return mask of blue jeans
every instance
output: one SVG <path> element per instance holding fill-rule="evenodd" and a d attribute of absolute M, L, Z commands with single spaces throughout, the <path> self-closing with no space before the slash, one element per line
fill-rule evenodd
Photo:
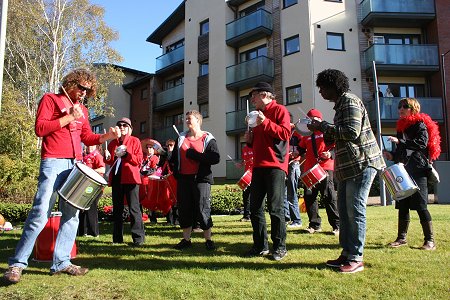
<path fill-rule="evenodd" d="M 41 160 L 38 182 L 38 188 L 30 211 L 26 220 L 20 240 L 16 248 L 14 256 L 8 259 L 9 266 L 17 266 L 23 268 L 28 267 L 28 259 L 32 252 L 36 239 L 46 224 L 57 199 L 56 194 L 57 190 L 61 187 L 67 178 L 74 164 L 74 159 L 66 159 L 49 158 Z M 62 215 L 53 255 L 53 262 L 50 271 L 55 272 L 59 271 L 70 265 L 70 253 L 74 243 L 78 226 L 78 210 L 66 202 L 61 200 L 59 204 Z"/>
<path fill-rule="evenodd" d="M 286 188 L 284 204 L 285 204 L 285 216 L 286 220 L 291 220 L 293 223 L 302 224 L 298 200 L 297 192 L 298 182 L 300 175 L 300 164 L 295 162 L 290 164 L 288 170 L 288 176 L 286 182 Z"/>
<path fill-rule="evenodd" d="M 338 182 L 338 207 L 340 219 L 340 230 L 339 241 L 342 248 L 342 255 L 347 257 L 348 260 L 355 261 L 362 261 L 366 234 L 366 206 L 369 193 L 373 180 L 377 172 L 374 168 L 368 167 L 359 176 Z"/>

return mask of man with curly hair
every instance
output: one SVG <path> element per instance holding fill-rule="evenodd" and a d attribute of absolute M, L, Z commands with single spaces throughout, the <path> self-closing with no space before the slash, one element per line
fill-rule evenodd
<path fill-rule="evenodd" d="M 343 250 L 337 259 L 327 261 L 327 265 L 338 269 L 344 273 L 354 273 L 364 270 L 363 258 L 366 230 L 366 205 L 371 185 L 378 170 L 384 168 L 385 164 L 370 125 L 368 114 L 361 100 L 356 96 L 349 93 L 349 84 L 347 76 L 341 71 L 333 69 L 327 69 L 317 74 L 316 85 L 323 98 L 334 103 L 335 114 L 333 123 L 313 119 L 308 128 L 313 131 L 317 130 L 323 132 L 325 143 L 335 143 L 335 174 L 338 181 L 338 208 L 340 219 L 340 230 L 339 241 Z"/>
<path fill-rule="evenodd" d="M 56 193 L 65 182 L 76 162 L 80 162 L 82 158 L 82 143 L 88 146 L 100 144 L 107 140 L 115 138 L 121 133 L 117 128 L 110 128 L 108 133 L 102 135 L 93 133 L 89 124 L 87 108 L 81 103 L 85 97 L 95 97 L 97 85 L 96 76 L 88 70 L 80 68 L 72 71 L 64 77 L 58 94 L 48 93 L 44 94 L 39 104 L 35 124 L 35 134 L 42 139 L 40 171 L 38 181 L 38 186 L 32 207 L 25 222 L 21 238 L 16 248 L 14 256 L 9 259 L 9 267 L 2 278 L 9 284 L 14 284 L 20 281 L 22 272 L 28 265 L 28 260 L 38 236 L 45 226 L 55 204 L 56 200 Z M 50 272 L 52 275 L 67 274 L 76 276 L 85 275 L 89 269 L 72 264 L 70 260 L 70 254 L 77 232 L 79 210 L 65 201 L 60 201 L 59 205 L 62 213 L 58 234 L 56 240 Z"/>

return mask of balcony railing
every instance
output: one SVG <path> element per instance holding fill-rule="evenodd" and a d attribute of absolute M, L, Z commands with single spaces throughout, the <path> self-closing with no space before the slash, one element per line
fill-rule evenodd
<path fill-rule="evenodd" d="M 172 139 L 175 140 L 178 138 L 177 134 L 172 126 L 168 127 L 155 128 L 154 130 L 153 139 L 157 140 L 158 141 L 163 145 L 165 145 L 165 143 L 168 139 Z M 180 124 L 175 126 L 179 132 L 183 132 L 183 124 Z"/>
<path fill-rule="evenodd" d="M 185 46 L 182 46 L 172 51 L 162 55 L 156 58 L 156 64 L 155 73 L 159 74 L 160 73 L 170 70 L 173 68 L 178 68 L 182 66 L 184 61 Z"/>
<path fill-rule="evenodd" d="M 226 74 L 226 84 L 228 89 L 234 89 L 250 87 L 258 82 L 262 81 L 271 82 L 274 76 L 274 64 L 272 59 L 265 56 L 259 56 L 259 57 L 243 62 L 239 64 L 227 67 Z"/>
<path fill-rule="evenodd" d="M 360 5 L 361 12 L 362 24 L 366 26 L 395 25 L 396 20 L 408 27 L 408 24 L 422 24 L 434 19 L 436 14 L 435 11 L 435 0 L 422 0 L 418 1 L 404 0 L 364 0 Z"/>
<path fill-rule="evenodd" d="M 247 115 L 246 110 L 240 110 L 238 111 L 227 112 L 226 115 L 226 129 L 227 133 L 233 133 L 245 131 L 247 129 L 247 125 L 245 121 L 246 115 Z"/>
<path fill-rule="evenodd" d="M 182 102 L 184 98 L 184 84 L 182 84 L 159 93 L 156 95 L 156 99 L 154 105 L 154 109 L 156 110 L 169 107 L 175 104 L 182 103 Z"/>
<path fill-rule="evenodd" d="M 420 112 L 428 114 L 434 121 L 443 122 L 442 98 L 430 97 L 421 97 L 417 98 L 420 104 L 421 108 Z M 395 121 L 399 118 L 398 109 L 398 103 L 403 98 L 399 97 L 380 97 L 380 116 L 382 121 Z M 367 111 L 368 110 L 370 120 L 373 121 L 376 119 L 376 112 L 375 101 L 373 100 L 368 103 Z"/>
<path fill-rule="evenodd" d="M 226 163 L 226 178 L 229 180 L 236 180 L 236 182 L 241 178 L 244 172 L 244 168 L 242 167 L 236 167 L 235 163 L 237 162 L 233 160 L 227 160 Z"/>
<path fill-rule="evenodd" d="M 238 19 L 231 22 L 226 25 L 226 41 L 227 45 L 234 47 L 239 47 L 243 45 L 248 44 L 264 37 L 272 34 L 272 30 L 273 26 L 271 13 L 262 9 L 255 11 L 255 12 Z"/>
<path fill-rule="evenodd" d="M 372 67 L 372 61 L 375 61 L 378 67 L 390 68 L 406 70 L 408 69 L 413 70 L 436 71 L 439 69 L 439 58 L 437 45 L 426 45 L 422 44 L 408 45 L 384 44 L 375 44 L 364 51 L 364 56 L 365 68 L 367 69 Z"/>

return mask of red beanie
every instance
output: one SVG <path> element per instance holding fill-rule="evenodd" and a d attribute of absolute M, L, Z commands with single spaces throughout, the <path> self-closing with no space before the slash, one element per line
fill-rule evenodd
<path fill-rule="evenodd" d="M 313 108 L 313 109 L 310 110 L 307 114 L 307 116 L 311 118 L 316 117 L 321 118 L 319 119 L 323 119 L 322 113 L 318 110 Z"/>

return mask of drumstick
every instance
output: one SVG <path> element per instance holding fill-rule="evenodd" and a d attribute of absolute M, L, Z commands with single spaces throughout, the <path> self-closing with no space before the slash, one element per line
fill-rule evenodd
<path fill-rule="evenodd" d="M 248 117 L 249 114 L 249 102 L 247 98 L 246 103 L 246 111 Z M 247 131 L 251 130 L 249 129 L 249 125 L 247 121 Z"/>
<path fill-rule="evenodd" d="M 311 119 L 310 118 L 307 114 L 308 113 L 306 113 L 298 106 L 297 105 L 297 109 L 304 114 L 307 119 Z"/>
<path fill-rule="evenodd" d="M 175 131 L 176 132 L 179 137 L 180 135 L 180 134 L 178 130 L 174 124 L 172 126 Z"/>
<path fill-rule="evenodd" d="M 105 141 L 105 145 L 106 151 L 108 147 L 108 143 L 106 139 Z M 104 130 L 104 134 L 106 134 L 106 132 L 107 134 L 106 129 L 102 129 Z"/>
<path fill-rule="evenodd" d="M 61 86 L 61 88 L 68 99 L 71 103 L 73 106 L 74 104 L 70 97 L 63 86 Z"/>

